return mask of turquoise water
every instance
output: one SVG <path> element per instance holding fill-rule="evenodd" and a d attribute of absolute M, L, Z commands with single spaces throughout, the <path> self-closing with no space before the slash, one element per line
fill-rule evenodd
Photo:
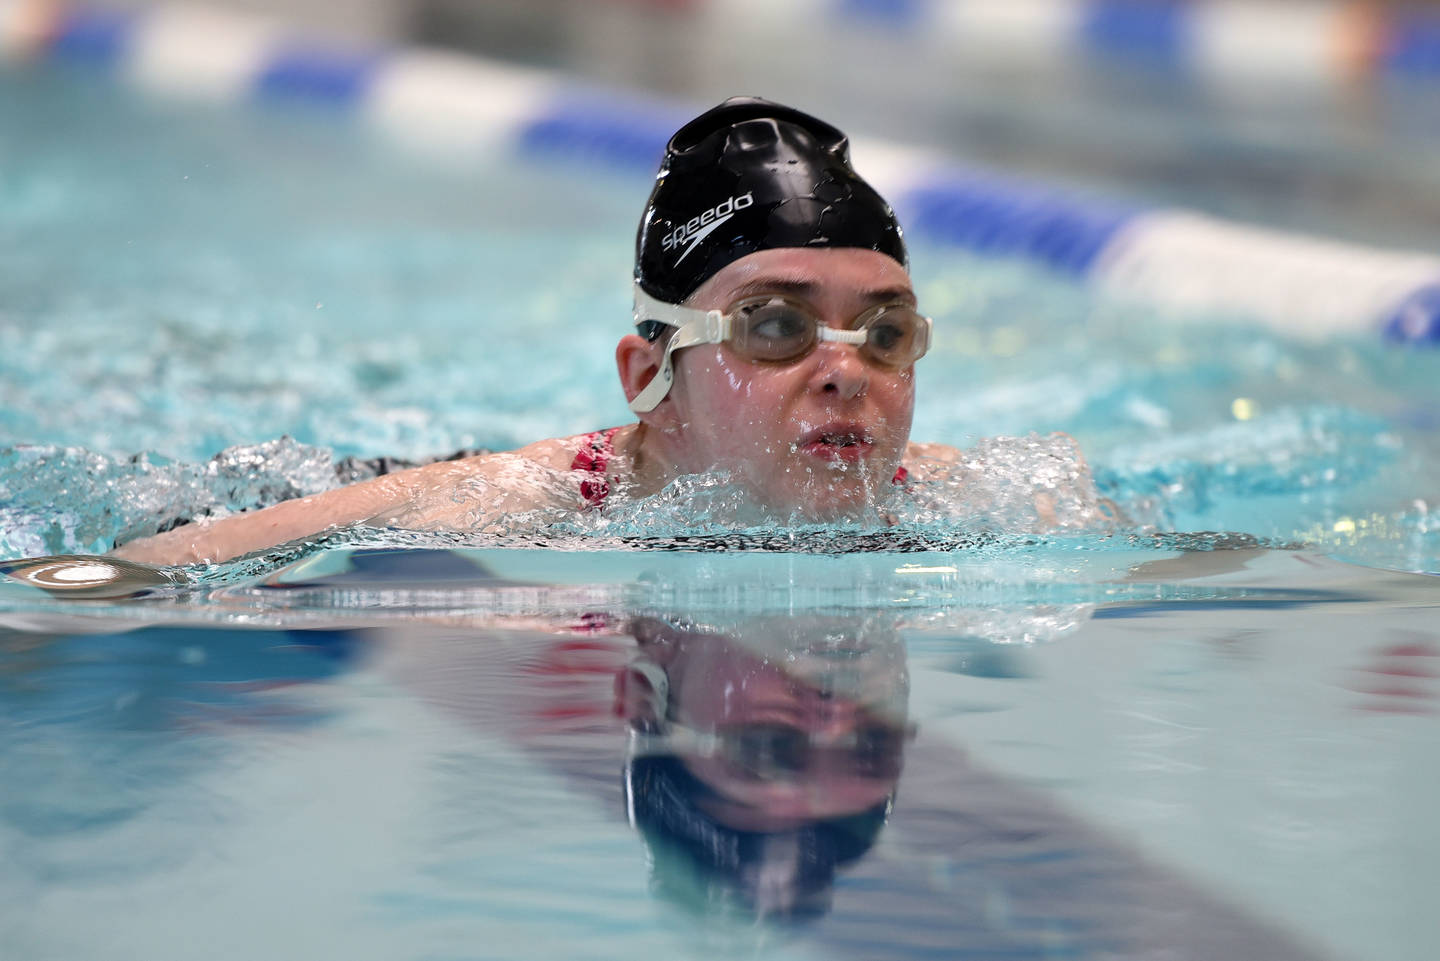
<path fill-rule="evenodd" d="M 11 71 L 0 115 L 4 274 L 0 274 L 0 484 L 7 493 L 0 551 L 13 555 L 102 549 L 116 536 L 170 517 L 261 503 L 334 483 L 330 461 L 352 455 L 421 458 L 470 447 L 503 448 L 628 420 L 608 357 L 626 322 L 633 223 L 648 187 L 641 178 L 549 159 L 423 163 L 333 115 L 193 109 L 139 102 L 85 76 Z M 1437 357 L 1362 340 L 1314 346 L 1289 342 L 1238 319 L 1172 317 L 1102 297 L 1025 265 L 970 259 L 912 237 L 916 286 L 937 323 L 937 347 L 923 362 L 914 438 L 967 446 L 986 436 L 1067 430 L 1081 443 L 1103 486 L 1139 522 L 1159 529 L 1239 531 L 1282 542 L 1306 540 L 1381 566 L 1437 571 Z M 285 436 L 297 443 L 241 456 L 239 466 L 209 463 L 223 449 L 278 442 Z"/>
<path fill-rule="evenodd" d="M 1433 827 L 1440 502 L 1440 356 L 1360 341 L 1297 345 L 1238 318 L 1175 317 L 1108 299 L 1024 265 L 972 259 L 912 237 L 916 283 L 938 337 L 921 370 L 915 438 L 968 446 L 995 435 L 1069 431 L 1132 525 L 1039 537 L 1015 514 L 959 509 L 888 531 L 725 530 L 690 511 L 704 499 L 639 508 L 620 525 L 480 537 L 351 530 L 230 565 L 159 573 L 99 561 L 11 570 L 0 591 L 0 935 L 26 959 L 341 956 L 352 958 L 808 957 L 1427 959 L 1439 932 L 1425 898 L 1440 878 L 1440 833 Z M 0 80 L 0 558 L 89 551 L 171 517 L 259 505 L 335 484 L 345 457 L 425 458 L 463 447 L 501 448 L 628 420 L 608 360 L 627 319 L 630 240 L 646 182 L 553 159 L 421 160 L 333 115 L 189 108 L 138 101 L 87 75 L 11 70 Z M 828 657 L 823 703 L 854 702 L 917 729 L 880 767 L 904 763 L 885 814 L 863 852 L 837 862 L 818 828 L 763 832 L 759 855 L 726 875 L 627 818 L 650 761 L 691 756 L 615 710 L 615 686 L 657 629 L 727 652 L 696 687 L 723 687 L 727 670 Z M 1022 458 L 989 491 L 1030 484 Z M 812 802 L 833 796 L 802 777 Z"/>
<path fill-rule="evenodd" d="M 1180 556 L 1151 547 L 1103 551 L 1011 546 L 997 550 L 838 554 L 654 551 L 321 551 L 296 564 L 207 587 L 152 585 L 146 598 L 62 600 L 14 582 L 0 583 L 0 773 L 11 787 L 0 806 L 0 935 L 25 958 L 172 958 L 307 954 L 352 958 L 605 958 L 642 949 L 675 957 L 1423 959 L 1440 933 L 1427 902 L 1440 866 L 1440 837 L 1433 825 L 1440 653 L 1433 578 L 1363 570 L 1302 551 L 1214 550 Z M 840 691 L 875 692 L 916 731 L 890 763 L 903 765 L 887 816 L 860 857 L 835 864 L 806 832 L 771 834 L 766 885 L 741 870 L 709 874 L 672 842 L 627 825 L 627 785 L 650 755 L 615 710 L 615 679 L 643 656 L 642 625 L 662 623 L 728 651 L 698 677 L 702 689 L 722 684 L 738 656 L 784 663 L 831 650 Z M 792 894 L 809 910 L 797 919 L 784 910 Z"/>

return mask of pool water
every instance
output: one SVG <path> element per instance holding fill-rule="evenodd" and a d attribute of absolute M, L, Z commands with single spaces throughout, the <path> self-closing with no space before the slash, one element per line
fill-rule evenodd
<path fill-rule="evenodd" d="M 336 483 L 331 462 L 348 456 L 422 458 L 473 447 L 501 449 L 630 420 L 607 359 L 626 320 L 633 225 L 649 185 L 632 175 L 546 155 L 425 163 L 330 113 L 185 108 L 130 99 L 92 76 L 11 69 L 0 117 L 6 162 L 0 182 L 6 272 L 0 276 L 0 484 L 6 492 L 0 550 L 11 556 L 106 548 L 116 537 L 177 516 L 246 507 Z M 1067 431 L 1079 441 L 1104 488 L 1137 522 L 1161 529 L 1239 531 L 1270 539 L 1324 544 L 1370 564 L 1436 571 L 1437 357 L 1366 341 L 1297 345 L 1237 318 L 1178 317 L 1107 298 L 1027 265 L 970 258 L 913 235 L 913 272 L 924 308 L 937 319 L 936 345 L 918 373 L 920 396 L 913 437 L 966 447 L 987 436 Z M 221 450 L 271 444 L 213 464 Z"/>
<path fill-rule="evenodd" d="M 1440 356 L 1364 340 L 1295 344 L 1240 318 L 1175 316 L 1114 300 L 1023 264 L 976 259 L 912 235 L 914 278 L 938 339 L 922 367 L 914 437 L 969 447 L 993 436 L 1068 431 L 1130 522 L 1042 535 L 1019 515 L 964 509 L 911 518 L 897 531 L 729 529 L 702 516 L 703 498 L 617 524 L 470 536 L 351 530 L 226 565 L 156 573 L 101 560 L 11 566 L 0 595 L 0 941 L 24 957 L 609 958 L 638 951 L 678 957 L 1428 958 L 1439 931 L 1424 898 L 1440 878 L 1434 766 L 1440 643 L 1433 626 L 1440 566 Z M 0 558 L 93 552 L 166 519 L 256 506 L 338 484 L 349 457 L 423 458 L 474 447 L 498 449 L 629 420 L 607 360 L 626 321 L 631 240 L 645 179 L 557 156 L 418 159 L 337 116 L 263 109 L 218 111 L 135 100 L 82 73 L 9 68 L 0 80 L 0 489 Z M 617 678 L 644 678 L 657 639 L 692 651 L 691 690 L 723 689 L 727 677 L 788 678 L 816 716 L 868 718 L 899 738 L 887 754 L 862 739 L 735 746 L 706 726 L 644 716 L 644 697 L 617 706 Z M 868 789 L 842 816 L 779 819 L 777 799 L 736 814 L 697 772 L 724 750 L 740 751 L 750 780 L 816 806 Z M 1032 484 L 1033 460 L 1001 462 L 994 490 Z"/>
<path fill-rule="evenodd" d="M 1426 958 L 1440 930 L 1427 906 L 1440 858 L 1433 818 L 1440 650 L 1431 578 L 1363 570 L 1303 551 L 1215 550 L 1181 556 L 1152 549 L 1068 550 L 1052 546 L 924 553 L 628 552 L 327 550 L 280 569 L 207 588 L 152 586 L 144 598 L 63 600 L 15 583 L 1 584 L 0 689 L 7 730 L 0 753 L 7 794 L 3 805 L 0 932 L 27 959 L 288 955 L 297 951 L 356 958 L 612 957 L 639 949 L 680 957 Z M 630 827 L 626 785 L 649 756 L 615 709 L 615 680 L 641 657 L 643 625 L 660 623 L 772 662 L 799 649 L 844 651 L 841 688 L 875 694 L 918 731 L 901 747 L 890 812 L 860 857 L 835 864 L 803 829 L 771 830 L 772 843 L 797 842 L 810 859 L 762 858 L 771 879 L 706 870 L 672 840 Z M 713 689 L 733 662 L 715 657 L 698 683 Z"/>

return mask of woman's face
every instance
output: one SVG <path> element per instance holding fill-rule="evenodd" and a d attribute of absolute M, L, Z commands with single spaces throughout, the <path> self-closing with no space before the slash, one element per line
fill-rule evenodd
<path fill-rule="evenodd" d="M 795 634 L 797 621 L 786 617 L 768 631 L 762 620 L 749 625 L 758 640 L 754 645 L 731 636 L 693 635 L 682 638 L 668 668 L 674 722 L 723 737 L 733 750 L 685 758 L 686 767 L 716 793 L 702 805 L 724 823 L 742 830 L 783 830 L 809 821 L 852 815 L 880 804 L 894 792 L 900 773 L 907 730 L 908 675 L 904 647 L 892 630 L 861 628 L 848 619 L 816 619 L 788 642 L 777 640 Z"/>
<path fill-rule="evenodd" d="M 701 345 L 675 354 L 677 376 L 670 397 L 678 442 L 676 467 L 688 473 L 728 469 L 769 509 L 816 521 L 855 515 L 887 494 L 908 441 L 914 402 L 913 367 L 890 369 L 867 361 L 855 345 L 824 341 L 804 357 L 785 363 L 752 362 L 738 355 L 727 345 Z M 915 305 L 907 270 L 890 257 L 870 250 L 797 248 L 761 251 L 734 262 L 710 278 L 686 302 L 693 308 L 727 310 L 743 298 L 778 293 L 807 305 L 826 325 L 844 329 L 871 306 L 897 302 Z"/>

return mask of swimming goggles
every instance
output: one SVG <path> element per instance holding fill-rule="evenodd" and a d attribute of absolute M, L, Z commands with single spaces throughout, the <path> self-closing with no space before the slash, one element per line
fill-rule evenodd
<path fill-rule="evenodd" d="M 673 383 L 673 352 L 696 345 L 725 343 L 736 353 L 750 361 L 777 363 L 793 362 L 810 353 L 822 340 L 856 345 L 867 360 L 881 367 L 896 369 L 908 366 L 924 355 L 930 346 L 932 321 L 906 304 L 884 304 L 869 309 L 857 317 L 851 330 L 829 327 L 806 305 L 780 295 L 761 295 L 740 300 L 727 311 L 697 309 L 666 303 L 650 296 L 637 283 L 634 294 L 634 319 L 643 334 L 665 324 L 678 328 L 669 340 L 659 372 L 628 405 L 636 414 L 651 411 L 666 397 Z"/>
<path fill-rule="evenodd" d="M 781 723 L 757 723 L 731 726 L 715 731 L 699 731 L 680 724 L 669 724 L 665 734 L 636 735 L 631 744 L 632 755 L 676 755 L 692 758 L 714 758 L 722 760 L 735 774 L 750 780 L 772 782 L 796 782 L 814 775 L 826 753 L 850 774 L 863 777 L 893 779 L 900 775 L 906 744 L 916 736 L 914 725 L 899 726 L 873 721 L 843 735 L 822 737 L 793 725 Z"/>

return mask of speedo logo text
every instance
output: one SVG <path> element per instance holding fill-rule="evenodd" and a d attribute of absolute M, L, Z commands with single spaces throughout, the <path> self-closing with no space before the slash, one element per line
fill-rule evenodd
<path fill-rule="evenodd" d="M 753 204 L 753 194 L 748 192 L 726 199 L 714 207 L 687 221 L 676 226 L 662 237 L 662 247 L 666 252 L 684 248 L 675 264 L 683 260 L 704 238 L 739 211 L 747 208 Z"/>

